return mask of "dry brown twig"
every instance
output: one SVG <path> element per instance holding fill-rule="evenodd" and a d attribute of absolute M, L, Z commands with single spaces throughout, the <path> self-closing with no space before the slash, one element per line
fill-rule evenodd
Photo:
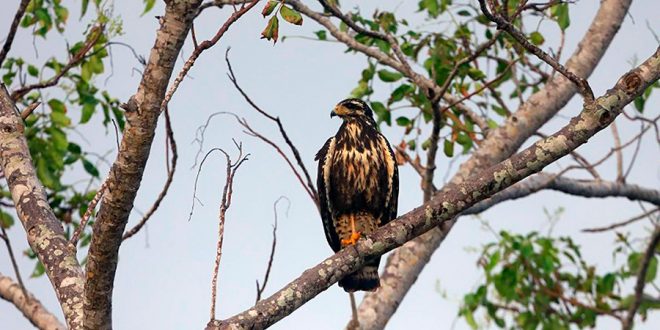
<path fill-rule="evenodd" d="M 0 66 L 1 66 L 10 50 L 12 46 L 18 27 L 23 16 L 30 1 L 31 0 L 21 0 L 18 8 L 10 26 L 9 31 L 6 38 L 2 48 L 0 51 Z"/>
<path fill-rule="evenodd" d="M 166 163 L 167 167 L 167 177 L 164 185 L 156 200 L 151 207 L 137 224 L 129 230 L 124 233 L 122 240 L 125 240 L 135 235 L 146 223 L 157 210 L 167 194 L 172 183 L 177 164 L 178 156 L 176 141 L 175 142 L 169 111 L 170 110 L 166 107 L 164 112 L 166 128 L 165 126 L 166 134 L 166 151 L 171 150 L 172 154 L 171 158 L 166 156 L 166 158 L 170 158 L 170 162 Z"/>
<path fill-rule="evenodd" d="M 607 231 L 622 227 L 646 218 L 651 216 L 660 210 L 660 208 L 655 208 L 651 210 L 639 215 L 624 221 L 615 223 L 608 226 L 602 227 L 590 228 L 582 229 L 581 232 L 592 233 L 598 233 Z"/>
<path fill-rule="evenodd" d="M 232 162 L 231 157 L 222 149 L 216 148 L 211 149 L 206 155 L 200 164 L 199 170 L 201 171 L 204 162 L 213 151 L 219 151 L 225 155 L 226 161 L 226 181 L 223 189 L 219 213 L 219 217 L 218 238 L 215 261 L 212 280 L 210 320 L 214 320 L 215 318 L 216 303 L 217 297 L 217 280 L 222 253 L 222 248 L 224 237 L 224 228 L 227 211 L 231 205 L 233 190 L 233 182 L 235 174 L 239 168 L 248 158 L 249 154 L 243 155 L 242 145 L 237 143 L 234 141 L 239 153 L 235 162 Z M 200 172 L 198 170 L 198 177 Z"/>
<path fill-rule="evenodd" d="M 229 71 L 228 75 L 230 80 L 248 103 L 254 109 L 262 115 L 277 124 L 280 133 L 292 153 L 293 154 L 298 166 L 303 173 L 306 181 L 306 187 L 300 175 L 286 155 L 273 143 L 264 138 L 246 125 L 242 125 L 245 127 L 258 137 L 276 148 L 289 164 L 294 173 L 301 182 L 318 208 L 318 194 L 312 179 L 302 159 L 298 150 L 289 137 L 279 117 L 272 116 L 254 103 L 244 90 L 239 85 L 228 57 L 229 49 L 226 50 L 225 57 Z M 247 123 L 243 118 L 243 122 Z"/>
<path fill-rule="evenodd" d="M 4 241 L 7 248 L 10 259 L 19 285 L 23 294 L 26 299 L 30 300 L 30 296 L 28 293 L 21 276 L 20 272 L 13 250 L 9 237 L 3 224 L 0 224 L 1 235 L 0 236 Z"/>
<path fill-rule="evenodd" d="M 169 102 L 178 88 L 178 87 L 190 70 L 199 56 L 206 50 L 214 46 L 221 38 L 229 28 L 233 24 L 258 3 L 259 0 L 252 0 L 249 4 L 245 2 L 241 5 L 240 9 L 236 10 L 219 29 L 214 36 L 210 40 L 206 40 L 198 44 L 193 51 L 193 52 L 189 57 L 173 82 L 166 94 L 161 105 L 161 111 L 166 108 Z"/>
<path fill-rule="evenodd" d="M 482 13 L 491 21 L 496 23 L 498 29 L 505 31 L 519 43 L 523 47 L 553 68 L 575 84 L 578 89 L 579 93 L 583 96 L 585 103 L 592 103 L 594 100 L 594 95 L 587 81 L 583 78 L 576 75 L 544 51 L 530 43 L 527 39 L 512 23 L 501 16 L 491 13 L 487 5 L 485 0 L 479 0 Z"/>
<path fill-rule="evenodd" d="M 69 71 L 81 62 L 103 34 L 106 25 L 97 25 L 92 28 L 91 37 L 88 38 L 81 49 L 76 54 L 70 58 L 68 63 L 58 71 L 58 73 L 49 79 L 45 81 L 18 88 L 12 92 L 11 97 L 14 101 L 17 101 L 32 90 L 51 87 L 57 84 L 61 78 L 65 76 Z"/>
<path fill-rule="evenodd" d="M 272 240 L 271 249 L 266 269 L 262 283 L 260 284 L 258 280 L 256 280 L 256 289 L 257 293 L 255 301 L 255 304 L 260 300 L 267 284 L 270 274 L 274 260 L 274 256 L 277 242 L 277 236 L 276 236 L 278 220 L 277 206 L 280 201 L 285 200 L 287 201 L 288 205 L 285 213 L 288 215 L 288 211 L 290 206 L 290 200 L 284 196 L 280 196 L 274 203 L 273 205 L 274 221 L 272 233 Z"/>
<path fill-rule="evenodd" d="M 103 195 L 107 187 L 107 177 L 99 188 L 96 194 L 90 203 L 88 204 L 87 209 L 82 217 L 78 226 L 69 241 L 76 247 L 80 236 L 83 232 L 98 203 Z"/>
<path fill-rule="evenodd" d="M 639 269 L 637 273 L 637 278 L 635 286 L 635 299 L 628 309 L 627 314 L 622 323 L 622 330 L 628 330 L 632 329 L 634 322 L 634 317 L 641 303 L 643 296 L 643 292 L 646 282 L 645 278 L 652 258 L 654 257 L 656 248 L 660 242 L 660 225 L 656 225 L 647 248 L 641 261 Z"/>

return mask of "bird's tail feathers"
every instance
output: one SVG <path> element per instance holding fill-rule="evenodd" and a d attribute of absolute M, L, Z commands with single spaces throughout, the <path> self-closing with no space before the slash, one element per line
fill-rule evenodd
<path fill-rule="evenodd" d="M 378 270 L 378 266 L 381 258 L 368 263 L 362 268 L 355 272 L 348 275 L 339 281 L 339 286 L 343 288 L 346 292 L 365 291 L 375 291 L 380 285 Z"/>

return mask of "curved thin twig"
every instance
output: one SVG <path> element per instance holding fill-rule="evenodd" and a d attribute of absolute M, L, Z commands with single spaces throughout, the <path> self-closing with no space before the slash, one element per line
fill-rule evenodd
<path fill-rule="evenodd" d="M 177 164 L 178 156 L 177 147 L 173 132 L 168 108 L 166 108 L 164 112 L 167 136 L 166 141 L 172 153 L 171 159 L 167 167 L 167 178 L 163 188 L 152 206 L 135 226 L 123 234 L 122 240 L 125 240 L 135 235 L 146 223 L 156 211 L 167 194 L 172 183 Z"/>

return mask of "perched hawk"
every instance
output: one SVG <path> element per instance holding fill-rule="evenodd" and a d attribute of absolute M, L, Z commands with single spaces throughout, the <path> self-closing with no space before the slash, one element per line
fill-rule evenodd
<path fill-rule="evenodd" d="M 398 193 L 398 168 L 391 148 L 385 137 L 377 130 L 372 111 L 366 103 L 358 99 L 346 99 L 338 104 L 331 113 L 330 117 L 339 116 L 344 121 L 335 136 L 330 138 L 318 152 L 314 160 L 319 160 L 317 180 L 318 184 L 320 208 L 326 237 L 332 249 L 336 252 L 344 247 L 355 244 L 362 235 L 367 235 L 396 217 Z M 353 292 L 358 290 L 373 291 L 379 287 L 378 265 L 380 261 L 380 257 L 366 263 L 364 267 L 339 281 L 339 285 L 347 292 Z"/>

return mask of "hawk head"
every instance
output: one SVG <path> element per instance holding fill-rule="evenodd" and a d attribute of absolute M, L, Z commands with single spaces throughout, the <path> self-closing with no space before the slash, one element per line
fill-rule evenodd
<path fill-rule="evenodd" d="M 333 110 L 330 115 L 331 117 L 338 116 L 345 120 L 354 119 L 363 119 L 367 121 L 373 121 L 373 113 L 367 103 L 359 99 L 354 98 L 350 98 L 342 101 L 337 104 Z"/>

